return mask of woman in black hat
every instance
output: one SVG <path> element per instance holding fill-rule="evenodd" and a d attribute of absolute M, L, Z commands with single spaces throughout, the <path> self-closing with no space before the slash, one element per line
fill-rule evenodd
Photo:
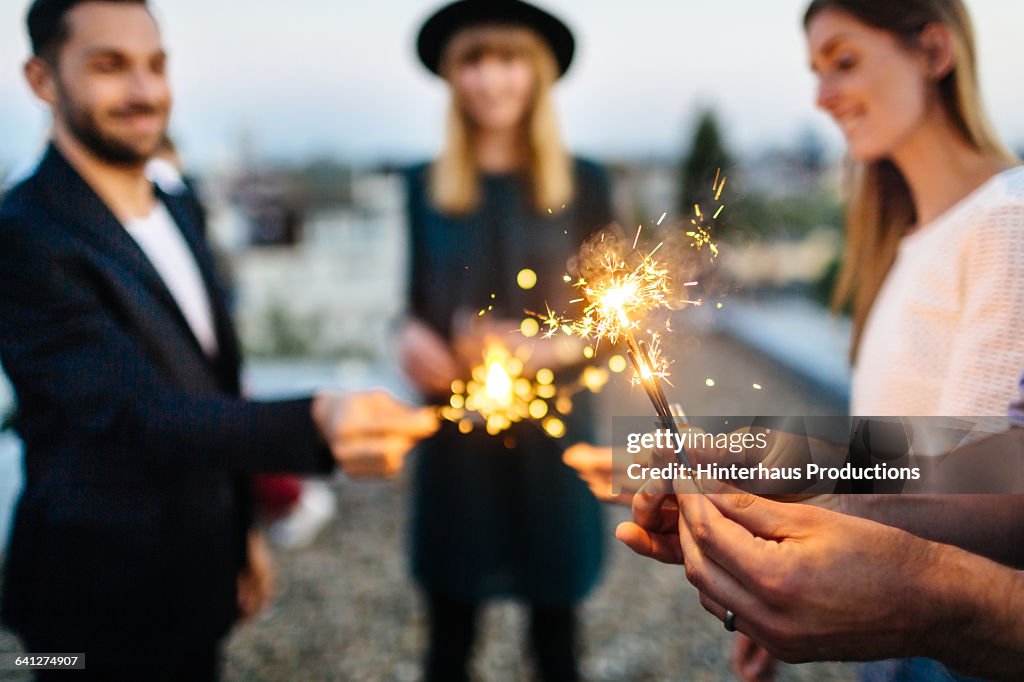
<path fill-rule="evenodd" d="M 453 380 L 465 379 L 469 365 L 481 363 L 479 333 L 465 334 L 456 319 L 468 311 L 506 345 L 524 344 L 533 355 L 526 364 L 554 369 L 571 381 L 571 364 L 583 356 L 562 342 L 527 339 L 507 331 L 518 329 L 525 310 L 543 311 L 546 302 L 564 301 L 569 293 L 563 280 L 568 260 L 591 232 L 612 220 L 606 176 L 597 166 L 571 157 L 562 144 L 551 97 L 552 86 L 569 67 L 574 51 L 573 36 L 561 21 L 534 6 L 514 1 L 463 0 L 442 8 L 425 23 L 417 40 L 420 58 L 429 69 L 446 80 L 453 96 L 444 148 L 436 161 L 410 169 L 408 182 L 411 241 L 411 317 L 400 333 L 402 366 L 425 395 L 447 403 Z M 530 640 L 538 671 L 545 680 L 576 680 L 575 606 L 595 584 L 603 554 L 602 512 L 596 500 L 561 459 L 563 445 L 533 424 L 521 423 L 494 437 L 479 429 L 464 435 L 451 423 L 423 447 L 416 464 L 413 527 L 413 570 L 428 599 L 431 631 L 426 679 L 448 681 L 465 679 L 480 605 L 489 598 L 514 597 L 530 604 Z M 587 438 L 587 400 L 577 398 L 564 442 Z M 526 268 L 536 274 L 536 285 L 528 288 L 532 277 L 517 277 Z M 494 308 L 482 319 L 476 313 L 490 305 Z"/>

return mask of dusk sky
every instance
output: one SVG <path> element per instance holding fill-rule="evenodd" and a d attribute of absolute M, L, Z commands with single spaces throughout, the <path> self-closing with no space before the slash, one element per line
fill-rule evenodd
<path fill-rule="evenodd" d="M 248 0 L 159 0 L 154 3 L 172 59 L 171 67 L 177 102 L 172 128 L 188 161 L 205 165 L 231 159 L 246 135 L 263 158 L 295 160 L 328 155 L 355 160 L 408 159 L 431 154 L 438 144 L 447 97 L 443 84 L 419 66 L 412 45 L 418 25 L 438 4 L 421 0 Z M 577 61 L 557 92 L 566 136 L 574 150 L 600 157 L 676 156 L 685 145 L 689 123 L 699 105 L 713 105 L 720 111 L 731 146 L 742 154 L 791 143 L 808 127 L 816 128 L 839 150 L 839 140 L 827 119 L 813 108 L 814 82 L 808 70 L 800 20 L 806 0 L 575 0 L 550 0 L 544 5 L 562 16 L 578 34 Z M 980 43 L 983 91 L 1000 133 L 1016 148 L 1024 147 L 1024 96 L 1019 87 L 1023 49 L 1024 3 L 1019 0 L 971 0 Z M 48 115 L 32 100 L 20 74 L 28 50 L 23 21 L 28 0 L 0 0 L 0 168 L 30 164 L 45 139 Z"/>

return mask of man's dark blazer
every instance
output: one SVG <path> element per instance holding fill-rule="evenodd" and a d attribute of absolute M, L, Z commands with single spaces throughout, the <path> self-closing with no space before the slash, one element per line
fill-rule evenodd
<path fill-rule="evenodd" d="M 225 634 L 237 616 L 236 577 L 245 560 L 245 537 L 251 518 L 248 475 L 267 471 L 328 472 L 334 465 L 311 420 L 309 399 L 272 403 L 246 402 L 239 397 L 240 360 L 237 343 L 204 234 L 202 212 L 194 198 L 159 195 L 190 245 L 210 295 L 220 354 L 208 359 L 157 272 L 117 219 L 55 147 L 50 147 L 35 174 L 8 193 L 0 207 L 0 358 L 15 389 L 19 409 L 14 424 L 25 444 L 25 486 L 17 507 L 7 559 L 2 618 L 28 641 L 59 645 L 62 651 L 87 651 L 94 661 L 129 643 L 143 659 L 152 651 L 186 651 L 209 646 Z"/>

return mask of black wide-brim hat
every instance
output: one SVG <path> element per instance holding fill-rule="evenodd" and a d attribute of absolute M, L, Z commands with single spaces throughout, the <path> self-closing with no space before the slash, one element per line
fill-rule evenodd
<path fill-rule="evenodd" d="M 427 19 L 420 30 L 417 40 L 418 55 L 425 66 L 435 74 L 440 75 L 441 61 L 444 51 L 452 37 L 461 30 L 468 27 L 491 24 L 500 25 L 521 26 L 531 29 L 541 36 L 553 51 L 559 70 L 559 77 L 565 74 L 571 65 L 575 50 L 575 40 L 571 31 L 561 20 L 536 6 L 517 0 L 459 0 L 443 7 Z"/>

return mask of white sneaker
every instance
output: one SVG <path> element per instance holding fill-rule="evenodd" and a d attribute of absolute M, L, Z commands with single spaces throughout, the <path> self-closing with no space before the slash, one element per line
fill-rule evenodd
<path fill-rule="evenodd" d="M 300 496 L 293 510 L 286 516 L 269 524 L 266 532 L 268 539 L 276 546 L 282 549 L 297 549 L 306 547 L 313 543 L 320 532 L 336 514 L 336 500 L 333 492 L 326 483 L 316 480 L 304 480 Z"/>

